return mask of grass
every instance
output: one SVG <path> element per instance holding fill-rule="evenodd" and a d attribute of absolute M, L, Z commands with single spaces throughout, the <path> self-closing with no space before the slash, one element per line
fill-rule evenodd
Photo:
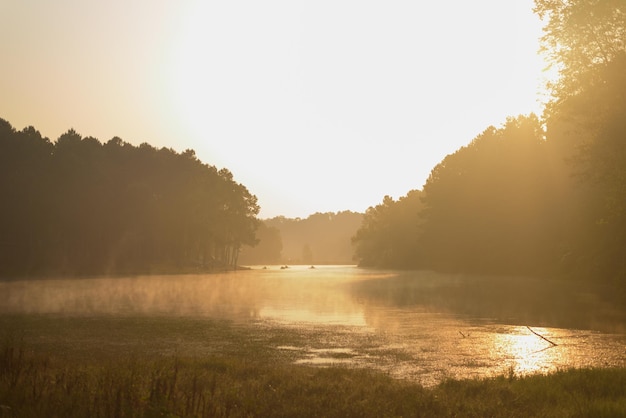
<path fill-rule="evenodd" d="M 546 376 L 519 377 L 512 371 L 496 378 L 458 381 L 448 380 L 433 388 L 424 388 L 415 383 L 394 379 L 377 371 L 344 367 L 317 367 L 294 365 L 288 351 L 272 349 L 275 342 L 297 345 L 305 342 L 292 330 L 261 329 L 218 320 L 158 317 L 76 317 L 24 315 L 1 315 L 0 328 L 6 332 L 0 350 L 0 417 L 294 417 L 309 416 L 340 417 L 412 417 L 527 417 L 540 416 L 603 417 L 626 416 L 626 369 L 589 369 L 565 370 Z"/>

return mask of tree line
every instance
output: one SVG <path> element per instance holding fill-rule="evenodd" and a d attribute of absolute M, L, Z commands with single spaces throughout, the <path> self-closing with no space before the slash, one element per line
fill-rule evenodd
<path fill-rule="evenodd" d="M 551 96 L 541 117 L 534 115 L 511 117 L 500 127 L 489 127 L 466 146 L 447 156 L 435 167 L 421 190 L 414 190 L 398 200 L 386 197 L 381 204 L 367 209 L 362 225 L 353 238 L 356 256 L 360 264 L 366 266 L 422 268 L 459 272 L 581 276 L 625 284 L 626 272 L 626 1 L 571 0 L 561 2 L 535 0 L 535 12 L 545 21 L 542 49 L 559 73 L 559 78 L 548 85 Z"/>
<path fill-rule="evenodd" d="M 0 119 L 0 193 L 2 200 L 0 207 L 0 276 L 51 274 L 96 274 L 118 272 L 174 271 L 235 266 L 241 245 L 254 243 L 259 209 L 256 198 L 242 185 L 234 181 L 231 172 L 198 161 L 192 149 L 179 153 L 167 148 L 157 149 L 146 143 L 134 146 L 116 137 L 103 144 L 94 137 L 83 137 L 71 129 L 53 142 L 43 136 L 32 126 L 17 132 L 7 120 Z"/>
<path fill-rule="evenodd" d="M 283 216 L 262 220 L 257 233 L 259 241 L 258 245 L 254 247 L 244 246 L 240 259 L 243 264 L 350 264 L 354 263 L 351 238 L 359 227 L 363 218 L 363 214 L 350 211 L 315 213 L 305 218 L 287 218 Z"/>

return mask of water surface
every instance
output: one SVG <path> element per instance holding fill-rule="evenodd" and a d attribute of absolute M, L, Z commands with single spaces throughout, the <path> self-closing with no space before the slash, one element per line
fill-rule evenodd
<path fill-rule="evenodd" d="M 300 336 L 298 344 L 276 344 L 273 348 L 299 363 L 320 365 L 341 364 L 380 369 L 396 377 L 413 379 L 427 385 L 434 384 L 447 377 L 463 378 L 489 376 L 505 373 L 525 374 L 550 372 L 560 368 L 591 366 L 598 367 L 626 366 L 626 313 L 613 293 L 586 285 L 521 278 L 456 276 L 426 272 L 402 272 L 361 269 L 353 266 L 292 266 L 284 270 L 277 266 L 253 266 L 250 270 L 208 275 L 180 275 L 69 279 L 18 280 L 0 282 L 0 314 L 106 315 L 222 318 L 266 330 L 281 329 Z"/>

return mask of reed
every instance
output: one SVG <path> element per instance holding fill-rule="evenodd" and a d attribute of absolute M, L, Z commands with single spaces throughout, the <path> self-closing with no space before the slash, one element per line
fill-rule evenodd
<path fill-rule="evenodd" d="M 211 357 L 204 360 L 180 358 L 135 360 L 131 363 L 125 360 L 95 367 L 78 367 L 65 363 L 53 364 L 50 360 L 22 348 L 5 345 L 2 352 L 0 375 L 0 416 L 5 417 L 221 417 L 322 416 L 335 417 L 358 416 L 429 416 L 510 416 L 514 417 L 551 416 L 623 416 L 626 412 L 626 370 L 566 370 L 551 375 L 514 378 L 507 376 L 481 380 L 447 381 L 432 389 L 426 389 L 416 384 L 397 380 L 373 371 L 344 368 L 317 368 L 269 364 L 229 357 Z"/>
<path fill-rule="evenodd" d="M 32 317 L 27 320 L 38 322 L 41 328 L 37 339 L 30 335 L 32 330 L 5 336 L 0 349 L 0 417 L 287 417 L 314 416 L 337 417 L 363 416 L 382 417 L 450 417 L 454 416 L 475 417 L 500 416 L 516 417 L 551 416 L 626 416 L 626 369 L 581 369 L 563 370 L 549 375 L 519 376 L 512 370 L 496 378 L 469 380 L 448 380 L 432 388 L 425 388 L 414 382 L 396 379 L 377 371 L 347 367 L 317 367 L 297 365 L 267 349 L 265 340 L 255 339 L 248 329 L 225 322 L 205 322 L 215 350 L 199 355 L 192 350 L 166 351 L 167 344 L 148 351 L 145 345 L 104 344 L 108 330 L 101 327 L 95 335 L 87 334 L 90 319 L 62 322 L 57 330 L 67 345 L 62 346 L 41 330 L 50 328 L 49 319 Z M 197 328 L 169 322 L 165 318 L 135 337 L 139 340 L 151 335 L 151 346 L 159 339 L 169 339 L 176 328 L 183 336 Z M 128 319 L 115 319 L 116 328 L 122 327 Z M 273 335 L 267 338 L 284 341 L 287 335 Z M 141 322 L 141 327 L 129 326 L 128 331 L 146 328 L 146 322 Z M 117 329 L 116 339 L 126 331 Z M 66 329 L 71 323 L 76 329 Z"/>

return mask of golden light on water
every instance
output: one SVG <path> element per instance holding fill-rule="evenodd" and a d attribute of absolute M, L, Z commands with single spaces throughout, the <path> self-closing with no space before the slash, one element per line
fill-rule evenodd
<path fill-rule="evenodd" d="M 302 308 L 288 308 L 282 307 L 276 308 L 269 306 L 262 308 L 259 312 L 259 317 L 281 322 L 292 323 L 317 324 L 352 326 L 359 327 L 368 326 L 362 311 L 355 311 L 343 310 L 328 312 L 318 312 Z"/>
<path fill-rule="evenodd" d="M 566 351 L 534 334 L 526 326 L 513 327 L 506 333 L 498 334 L 494 334 L 493 349 L 494 353 L 498 353 L 503 358 L 508 360 L 508 364 L 516 374 L 523 375 L 535 373 L 542 373 L 550 371 L 555 364 L 562 364 L 567 363 L 566 355 Z M 554 335 L 551 330 L 544 328 L 532 328 L 536 333 L 547 338 L 551 341 L 555 342 L 559 335 Z"/>
<path fill-rule="evenodd" d="M 0 313 L 12 315 L 46 315 L 69 317 L 148 318 L 201 325 L 204 321 L 219 318 L 264 329 L 267 335 L 290 336 L 275 346 L 269 341 L 269 346 L 300 363 L 323 365 L 340 363 L 380 370 L 398 378 L 415 380 L 427 386 L 435 385 L 447 378 L 464 379 L 506 375 L 511 372 L 516 376 L 548 373 L 573 367 L 625 367 L 625 340 L 624 332 L 612 333 L 580 327 L 535 327 L 529 319 L 530 328 L 485 315 L 479 319 L 452 309 L 454 295 L 439 283 L 454 283 L 457 279 L 438 274 L 421 272 L 395 278 L 391 272 L 361 269 L 350 266 L 320 266 L 310 270 L 308 266 L 292 266 L 284 271 L 277 267 L 208 275 L 155 276 L 15 281 L 0 282 Z M 457 302 L 466 308 L 465 293 L 461 292 Z M 209 339 L 200 343 L 210 347 L 212 343 Z"/>

